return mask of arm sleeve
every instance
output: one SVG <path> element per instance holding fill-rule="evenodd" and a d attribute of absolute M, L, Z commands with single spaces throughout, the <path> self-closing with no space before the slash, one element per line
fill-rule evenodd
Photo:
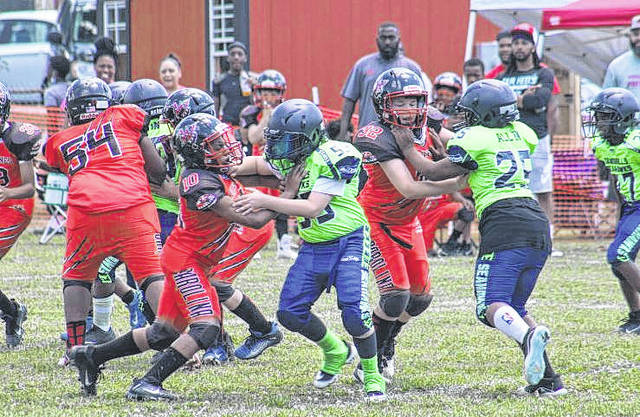
<path fill-rule="evenodd" d="M 360 60 L 354 66 L 348 76 L 344 86 L 341 93 L 342 96 L 353 101 L 357 101 L 360 96 L 361 90 L 361 86 L 360 67 Z"/>
<path fill-rule="evenodd" d="M 533 110 L 541 108 L 547 105 L 551 97 L 551 92 L 553 88 L 553 84 L 554 76 L 552 70 L 543 67 L 539 72 L 539 81 L 540 87 L 536 89 L 534 93 L 523 96 L 523 108 L 527 110 Z"/>
<path fill-rule="evenodd" d="M 214 174 L 201 171 L 184 174 L 183 179 L 188 177 L 191 181 L 180 181 L 180 194 L 185 200 L 188 209 L 196 211 L 205 211 L 212 210 L 222 198 L 225 194 L 224 186 L 218 177 Z M 195 185 L 186 186 L 186 183 Z"/>
<path fill-rule="evenodd" d="M 336 180 L 323 177 L 319 177 L 316 181 L 312 189 L 312 192 L 317 192 L 334 196 L 340 196 L 344 195 L 344 191 L 346 186 L 346 180 Z"/>

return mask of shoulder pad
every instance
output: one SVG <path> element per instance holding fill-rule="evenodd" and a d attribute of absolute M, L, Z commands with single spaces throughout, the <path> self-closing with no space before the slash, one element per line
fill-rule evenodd
<path fill-rule="evenodd" d="M 9 128 L 2 135 L 6 145 L 10 152 L 14 154 L 18 160 L 27 161 L 32 159 L 39 151 L 39 142 L 41 138 L 41 131 L 37 126 L 27 123 L 21 123 L 17 122 L 11 124 Z"/>
<path fill-rule="evenodd" d="M 404 159 L 401 151 L 395 141 L 395 139 L 390 129 L 377 122 L 373 122 L 358 130 L 354 138 L 354 146 L 363 154 L 364 162 L 367 163 L 384 162 L 393 159 Z"/>
<path fill-rule="evenodd" d="M 225 189 L 221 179 L 217 174 L 204 170 L 185 170 L 182 174 L 179 187 L 181 197 L 185 198 L 188 208 L 192 210 L 211 210 L 225 194 Z"/>
<path fill-rule="evenodd" d="M 359 151 L 352 145 L 348 143 L 336 141 L 328 141 L 320 146 L 317 150 L 317 154 L 321 157 L 322 161 L 321 163 L 326 167 L 322 175 L 337 180 L 349 180 L 357 174 L 361 165 L 362 157 Z"/>

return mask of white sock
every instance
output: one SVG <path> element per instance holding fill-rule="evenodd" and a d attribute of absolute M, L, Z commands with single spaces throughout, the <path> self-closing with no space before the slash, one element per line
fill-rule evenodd
<path fill-rule="evenodd" d="M 106 332 L 110 329 L 111 325 L 111 315 L 113 307 L 113 301 L 114 297 L 113 294 L 109 296 L 104 298 L 93 298 L 93 325 L 97 326 L 101 329 Z"/>
<path fill-rule="evenodd" d="M 529 326 L 511 306 L 505 305 L 496 310 L 493 318 L 494 326 L 504 334 L 511 338 L 520 344 L 524 341 L 524 337 L 529 329 Z"/>

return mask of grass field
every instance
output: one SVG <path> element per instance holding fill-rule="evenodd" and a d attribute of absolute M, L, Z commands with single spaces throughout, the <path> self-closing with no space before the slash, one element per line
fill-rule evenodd
<path fill-rule="evenodd" d="M 523 382 L 521 353 L 514 343 L 476 321 L 471 283 L 473 258 L 432 259 L 431 263 L 435 300 L 430 309 L 400 334 L 397 357 L 398 369 L 387 403 L 370 405 L 363 401 L 361 389 L 352 379 L 353 365 L 346 367 L 344 377 L 325 391 L 315 390 L 310 382 L 321 361 L 321 352 L 301 337 L 285 331 L 284 342 L 251 362 L 236 361 L 228 366 L 176 372 L 164 385 L 182 396 L 176 403 L 140 403 L 125 401 L 124 394 L 134 376 L 141 376 L 147 370 L 151 353 L 110 362 L 98 386 L 98 397 L 87 399 L 80 396 L 76 371 L 55 366 L 64 348 L 58 337 L 64 327 L 60 274 L 64 241 L 60 236 L 44 247 L 37 244 L 37 236 L 27 232 L 8 256 L 0 262 L 0 289 L 27 302 L 29 313 L 24 344 L 14 352 L 0 346 L 0 416 L 65 416 L 188 415 L 371 416 L 640 416 L 640 337 L 618 335 L 614 331 L 626 311 L 617 283 L 604 260 L 607 241 L 560 241 L 555 244 L 566 256 L 549 260 L 528 307 L 535 318 L 551 327 L 553 337 L 549 350 L 556 370 L 562 374 L 570 395 L 557 399 L 520 398 L 514 392 Z M 273 318 L 288 262 L 276 260 L 273 241 L 260 259 L 252 263 L 236 284 L 249 295 Z M 344 336 L 335 302 L 335 291 L 320 299 L 314 310 L 335 330 Z M 127 310 L 117 300 L 113 324 L 120 335 L 128 329 Z M 237 344 L 248 332 L 239 320 L 228 313 L 227 327 Z M 377 291 L 371 286 L 371 303 L 377 299 Z"/>

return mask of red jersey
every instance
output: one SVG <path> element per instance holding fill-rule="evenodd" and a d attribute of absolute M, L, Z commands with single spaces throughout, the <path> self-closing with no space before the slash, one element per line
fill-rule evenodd
<path fill-rule="evenodd" d="M 496 79 L 499 74 L 503 72 L 506 68 L 503 64 L 499 64 L 488 72 L 485 76 L 485 78 L 490 79 Z M 562 93 L 560 87 L 556 77 L 554 76 L 552 94 L 555 95 Z M 546 64 L 540 62 L 540 66 L 542 67 L 549 68 Z"/>
<path fill-rule="evenodd" d="M 22 185 L 22 181 L 19 164 L 20 161 L 30 161 L 38 153 L 38 144 L 41 134 L 39 127 L 26 123 L 12 122 L 7 124 L 7 128 L 0 133 L 0 186 L 8 188 L 14 188 Z M 0 202 L 0 207 L 9 206 L 22 206 L 27 212 L 31 213 L 33 206 L 33 198 L 19 200 L 13 199 Z"/>
<path fill-rule="evenodd" d="M 165 247 L 184 252 L 206 266 L 212 266 L 218 263 L 226 247 L 235 225 L 217 214 L 212 210 L 225 195 L 234 198 L 244 193 L 244 187 L 233 178 L 207 170 L 193 169 L 185 169 L 181 175 L 180 188 L 180 213 L 178 222 L 166 242 Z"/>
<path fill-rule="evenodd" d="M 148 202 L 152 200 L 149 184 L 144 168 L 145 163 L 139 144 L 146 113 L 135 105 L 121 105 L 108 108 L 91 122 L 70 127 L 50 137 L 45 146 L 44 153 L 48 165 L 58 169 L 69 177 L 68 206 L 91 213 L 98 213 L 122 210 Z"/>
<path fill-rule="evenodd" d="M 363 163 L 369 177 L 358 199 L 366 214 L 369 221 L 391 225 L 407 224 L 413 221 L 420 212 L 427 198 L 417 199 L 406 199 L 392 184 L 379 164 L 394 159 L 405 160 L 402 152 L 398 146 L 390 129 L 376 120 L 358 130 L 353 143 L 363 155 Z M 412 175 L 414 180 L 420 180 L 416 171 L 409 162 L 404 161 Z M 422 145 L 415 144 L 417 149 L 425 154 L 429 154 L 426 143 Z"/>

